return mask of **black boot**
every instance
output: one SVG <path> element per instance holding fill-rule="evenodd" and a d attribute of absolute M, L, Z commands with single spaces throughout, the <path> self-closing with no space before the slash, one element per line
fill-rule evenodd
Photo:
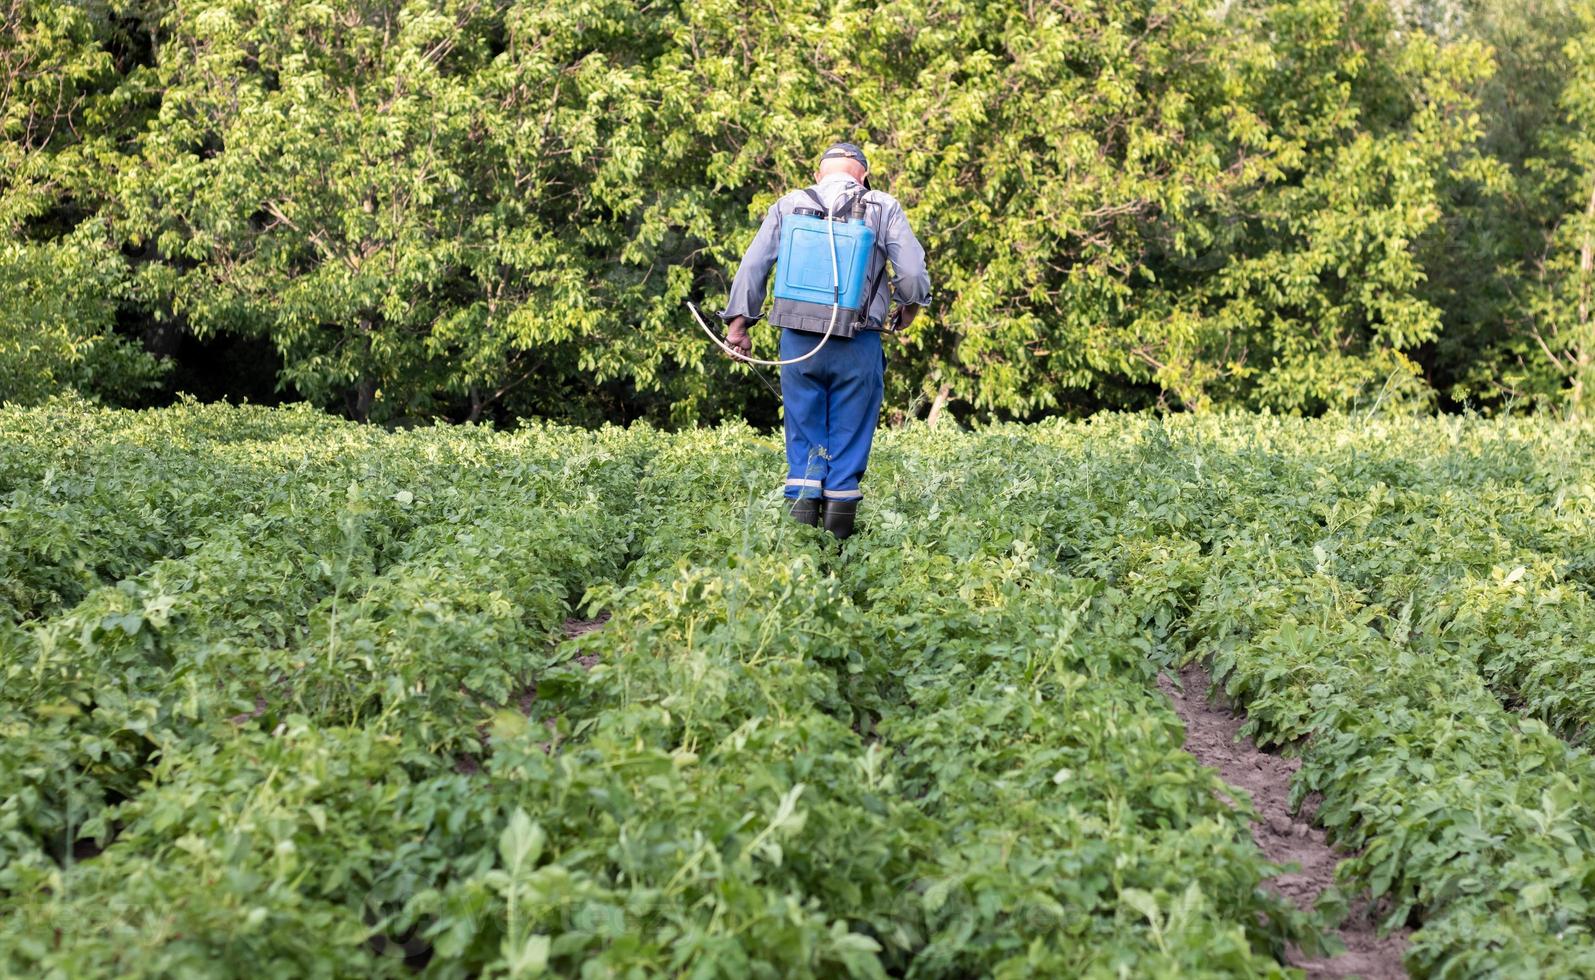
<path fill-rule="evenodd" d="M 820 498 L 805 498 L 791 501 L 789 513 L 792 518 L 800 523 L 812 526 L 818 525 L 821 515 Z"/>
<path fill-rule="evenodd" d="M 840 540 L 844 540 L 851 536 L 854 530 L 856 514 L 859 501 L 857 499 L 847 500 L 828 499 L 824 511 L 824 527 Z"/>

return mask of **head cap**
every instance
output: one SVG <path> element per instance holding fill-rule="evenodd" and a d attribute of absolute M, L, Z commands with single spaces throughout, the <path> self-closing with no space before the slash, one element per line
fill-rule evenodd
<path fill-rule="evenodd" d="M 822 154 L 821 161 L 834 158 L 845 158 L 855 160 L 868 171 L 869 166 L 863 151 L 858 145 L 850 142 L 837 142 L 830 145 Z"/>

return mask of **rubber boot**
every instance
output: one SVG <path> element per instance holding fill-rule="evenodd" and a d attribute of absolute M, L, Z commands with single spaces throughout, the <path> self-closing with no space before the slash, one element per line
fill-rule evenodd
<path fill-rule="evenodd" d="M 844 540 L 851 536 L 854 531 L 858 500 L 843 500 L 831 499 L 826 501 L 824 512 L 824 528 L 840 540 Z"/>
<path fill-rule="evenodd" d="M 791 517 L 799 523 L 814 526 L 818 525 L 821 515 L 820 498 L 810 498 L 791 500 L 789 513 Z"/>

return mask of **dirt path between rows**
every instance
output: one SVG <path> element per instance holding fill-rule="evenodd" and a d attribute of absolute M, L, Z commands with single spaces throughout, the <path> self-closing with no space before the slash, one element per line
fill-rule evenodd
<path fill-rule="evenodd" d="M 1225 782 L 1248 792 L 1261 819 L 1251 826 L 1253 838 L 1266 857 L 1274 863 L 1298 866 L 1300 870 L 1283 873 L 1270 882 L 1271 887 L 1300 907 L 1309 910 L 1320 893 L 1333 882 L 1339 856 L 1328 843 L 1324 831 L 1311 823 L 1311 814 L 1292 815 L 1288 807 L 1291 779 L 1301 762 L 1259 750 L 1251 740 L 1237 737 L 1245 718 L 1206 697 L 1211 682 L 1205 670 L 1195 664 L 1180 671 L 1181 690 L 1164 674 L 1159 676 L 1159 685 L 1186 726 L 1185 748 L 1202 763 L 1217 770 Z M 1393 980 L 1407 976 L 1401 961 L 1408 941 L 1406 931 L 1379 938 L 1375 923 L 1365 909 L 1356 906 L 1334 935 L 1345 945 L 1345 952 L 1331 958 L 1311 959 L 1292 949 L 1286 962 L 1307 972 L 1309 978 L 1365 977 L 1369 980 Z"/>
<path fill-rule="evenodd" d="M 610 612 L 602 612 L 597 618 L 590 619 L 570 618 L 563 623 L 563 631 L 565 640 L 573 640 L 601 629 L 610 620 Z M 597 664 L 599 658 L 595 655 L 587 654 L 574 657 L 576 663 L 588 670 Z"/>
<path fill-rule="evenodd" d="M 567 639 L 573 639 L 597 630 L 604 626 L 610 618 L 609 612 L 603 612 L 598 617 L 591 619 L 570 618 L 565 620 L 562 627 L 564 635 Z"/>

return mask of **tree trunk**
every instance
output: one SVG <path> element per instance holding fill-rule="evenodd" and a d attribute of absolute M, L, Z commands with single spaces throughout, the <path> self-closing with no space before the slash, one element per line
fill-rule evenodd
<path fill-rule="evenodd" d="M 931 426 L 936 425 L 949 400 L 950 390 L 950 383 L 944 382 L 940 386 L 927 416 L 927 424 Z"/>
<path fill-rule="evenodd" d="M 371 319 L 362 317 L 357 323 L 361 336 L 360 345 L 363 356 L 359 366 L 359 376 L 353 391 L 346 396 L 350 417 L 362 424 L 369 422 L 376 389 L 376 380 L 371 374 L 373 324 Z"/>
<path fill-rule="evenodd" d="M 1570 393 L 1570 415 L 1576 419 L 1583 414 L 1586 376 L 1589 372 L 1591 359 L 1590 314 L 1591 274 L 1595 267 L 1595 186 L 1592 186 L 1591 193 L 1586 209 L 1579 268 L 1579 289 L 1578 330 L 1574 339 L 1572 381 Z"/>
<path fill-rule="evenodd" d="M 348 399 L 350 415 L 356 421 L 362 423 L 369 422 L 371 408 L 373 404 L 376 385 L 376 380 L 368 375 L 360 378 Z"/>

